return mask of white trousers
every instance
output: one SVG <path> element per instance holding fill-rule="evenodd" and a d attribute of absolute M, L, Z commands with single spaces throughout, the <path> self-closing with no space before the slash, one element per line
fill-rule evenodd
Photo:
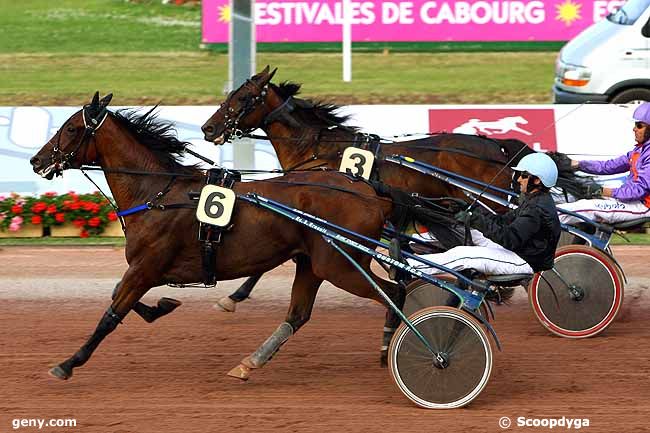
<path fill-rule="evenodd" d="M 602 199 L 585 199 L 570 203 L 557 204 L 557 207 L 566 210 L 574 212 L 595 221 L 613 224 L 632 220 L 650 216 L 650 208 L 646 207 L 644 203 L 640 201 L 628 202 L 623 202 L 613 198 L 606 198 Z M 562 223 L 569 224 L 575 224 L 581 222 L 581 220 L 570 215 L 558 213 L 559 218 Z"/>
<path fill-rule="evenodd" d="M 467 269 L 472 269 L 487 275 L 530 274 L 534 273 L 529 264 L 515 253 L 507 249 L 485 237 L 480 231 L 471 229 L 472 240 L 475 246 L 459 246 L 442 253 L 421 255 L 422 259 L 459 271 Z M 428 274 L 444 273 L 444 271 L 424 265 L 413 259 L 408 259 L 409 264 Z"/>

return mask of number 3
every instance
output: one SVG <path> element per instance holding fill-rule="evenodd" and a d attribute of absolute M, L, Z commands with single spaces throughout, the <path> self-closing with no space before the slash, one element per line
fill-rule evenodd
<path fill-rule="evenodd" d="M 374 156 L 372 152 L 354 147 L 347 147 L 343 154 L 339 171 L 350 175 L 362 177 L 367 180 L 369 179 L 374 162 Z"/>

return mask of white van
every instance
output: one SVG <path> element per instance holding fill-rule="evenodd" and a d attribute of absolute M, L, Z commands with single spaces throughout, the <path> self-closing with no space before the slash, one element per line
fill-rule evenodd
<path fill-rule="evenodd" d="M 553 91 L 555 103 L 581 104 L 586 102 L 603 103 L 633 103 L 641 101 L 650 101 L 650 0 L 629 0 L 620 9 L 586 29 L 564 46 L 560 52 L 556 64 L 556 73 Z"/>

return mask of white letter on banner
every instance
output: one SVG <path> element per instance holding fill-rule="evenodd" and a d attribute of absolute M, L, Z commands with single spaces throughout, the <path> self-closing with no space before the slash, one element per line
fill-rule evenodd
<path fill-rule="evenodd" d="M 526 20 L 524 14 L 524 5 L 520 2 L 512 2 L 510 8 L 510 18 L 509 22 L 511 23 L 525 24 Z"/>
<path fill-rule="evenodd" d="M 286 25 L 290 25 L 294 23 L 293 16 L 293 15 L 295 11 L 295 7 L 296 5 L 292 3 L 283 3 L 284 13 L 284 24 Z"/>
<path fill-rule="evenodd" d="M 305 20 L 307 24 L 312 24 L 315 22 L 315 18 L 318 10 L 318 4 L 314 3 L 306 4 L 305 2 L 304 7 L 304 12 L 306 19 L 307 20 Z"/>
<path fill-rule="evenodd" d="M 593 12 L 593 21 L 596 22 L 601 20 L 606 13 L 606 7 L 607 1 L 597 0 L 598 1 L 594 1 Z"/>
<path fill-rule="evenodd" d="M 400 24 L 414 24 L 413 13 L 413 3 L 409 2 L 401 2 L 400 5 Z"/>
<path fill-rule="evenodd" d="M 330 9 L 328 4 L 323 3 L 316 18 L 315 24 L 319 25 L 324 23 L 323 22 L 330 24 L 336 24 L 337 22 L 334 17 Z"/>
<path fill-rule="evenodd" d="M 362 17 L 360 21 L 361 24 L 369 25 L 374 23 L 376 18 L 373 10 L 374 8 L 374 3 L 370 2 L 363 2 L 361 5 L 361 11 Z"/>
<path fill-rule="evenodd" d="M 399 18 L 399 7 L 396 3 L 390 2 L 382 2 L 382 24 L 393 24 L 398 22 Z"/>
<path fill-rule="evenodd" d="M 471 22 L 470 8 L 469 4 L 465 2 L 457 2 L 456 5 L 456 24 L 467 24 Z"/>
<path fill-rule="evenodd" d="M 544 3 L 540 1 L 533 1 L 526 5 L 526 18 L 529 24 L 542 24 L 545 20 L 545 16 Z"/>
<path fill-rule="evenodd" d="M 443 3 L 438 14 L 437 21 L 440 22 L 447 21 L 451 24 L 455 24 L 456 21 L 452 10 L 450 5 L 447 3 Z"/>
<path fill-rule="evenodd" d="M 351 24 L 356 25 L 360 24 L 360 8 L 361 4 L 358 2 L 350 2 L 350 6 L 349 9 L 351 16 Z"/>
<path fill-rule="evenodd" d="M 254 7 L 255 11 L 254 13 L 255 19 L 255 23 L 258 25 L 266 25 L 268 24 L 266 16 L 266 9 L 268 5 L 269 4 L 255 2 Z"/>
<path fill-rule="evenodd" d="M 472 4 L 471 9 L 472 20 L 474 24 L 484 24 L 488 23 L 491 19 L 491 14 L 490 5 L 484 1 L 480 1 Z M 478 10 L 482 8 L 483 10 L 483 16 L 480 16 Z"/>
<path fill-rule="evenodd" d="M 282 12 L 280 11 L 281 5 L 277 3 L 271 3 L 267 5 L 267 12 L 269 16 L 266 24 L 271 25 L 279 25 L 282 21 Z"/>
<path fill-rule="evenodd" d="M 420 17 L 422 22 L 426 24 L 437 24 L 440 22 L 436 18 L 429 15 L 429 9 L 434 9 L 438 6 L 435 1 L 428 1 L 421 6 L 420 13 Z"/>

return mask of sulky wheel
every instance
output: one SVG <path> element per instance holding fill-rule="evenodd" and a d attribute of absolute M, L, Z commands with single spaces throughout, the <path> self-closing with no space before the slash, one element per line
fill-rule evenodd
<path fill-rule="evenodd" d="M 487 336 L 480 326 L 473 318 L 463 311 L 449 307 L 429 307 L 412 315 L 409 319 L 429 343 L 435 354 L 431 352 L 415 334 L 404 323 L 399 327 L 392 340 L 389 349 L 389 371 L 395 383 L 403 394 L 418 406 L 434 409 L 458 408 L 468 404 L 479 395 L 488 382 L 492 366 L 492 352 Z"/>
<path fill-rule="evenodd" d="M 591 247 L 578 245 L 570 245 L 556 249 L 554 269 L 536 274 L 532 281 L 528 292 L 531 305 L 536 316 L 543 326 L 553 333 L 566 338 L 584 338 L 596 335 L 608 327 L 615 319 L 623 300 L 623 279 L 621 273 L 611 259 L 601 251 Z"/>

